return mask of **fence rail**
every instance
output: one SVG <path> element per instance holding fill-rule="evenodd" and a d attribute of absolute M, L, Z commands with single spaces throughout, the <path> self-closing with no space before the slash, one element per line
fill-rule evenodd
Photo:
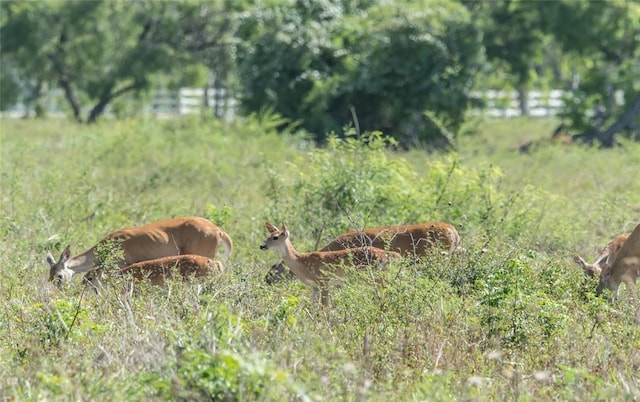
<path fill-rule="evenodd" d="M 141 105 L 136 100 L 129 100 L 123 101 L 132 105 L 132 109 L 142 110 L 144 114 L 165 117 L 196 114 L 209 110 L 217 116 L 225 120 L 230 121 L 234 119 L 239 103 L 232 95 L 223 89 L 207 88 L 181 88 L 177 90 L 162 89 L 156 90 L 148 101 Z M 506 118 L 521 116 L 521 110 L 518 95 L 515 91 L 488 90 L 480 92 L 473 92 L 470 96 L 483 105 L 473 110 L 472 114 Z M 555 116 L 564 105 L 564 99 L 567 93 L 561 90 L 551 90 L 549 91 L 532 91 L 528 93 L 528 108 L 530 116 L 538 117 Z M 40 103 L 49 115 L 63 115 L 69 112 L 61 90 L 51 90 L 43 96 Z M 1 114 L 6 117 L 21 117 L 33 115 L 35 112 L 23 104 L 19 104 Z M 105 114 L 115 114 L 115 109 L 111 105 L 106 108 Z"/>
<path fill-rule="evenodd" d="M 473 92 L 471 97 L 482 101 L 484 108 L 475 110 L 474 113 L 497 117 L 516 117 L 522 115 L 518 93 L 514 91 L 487 90 L 483 92 Z M 564 99 L 568 93 L 561 90 L 551 90 L 549 91 L 529 91 L 527 101 L 528 115 L 534 117 L 544 117 L 556 115 L 564 106 Z"/>

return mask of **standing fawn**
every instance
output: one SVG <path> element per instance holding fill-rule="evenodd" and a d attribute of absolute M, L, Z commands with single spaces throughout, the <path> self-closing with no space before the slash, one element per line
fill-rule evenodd
<path fill-rule="evenodd" d="M 49 280 L 59 287 L 63 284 L 70 281 L 75 274 L 87 272 L 95 268 L 95 252 L 97 247 L 111 241 L 119 242 L 123 253 L 123 259 L 117 264 L 121 268 L 140 261 L 151 260 L 162 257 L 186 254 L 193 254 L 213 258 L 220 244 L 225 249 L 224 256 L 228 257 L 232 252 L 233 244 L 231 239 L 225 232 L 208 220 L 200 217 L 188 217 L 164 220 L 140 226 L 119 230 L 108 235 L 88 250 L 72 258 L 69 245 L 63 251 L 58 261 L 48 252 L 46 261 L 50 264 Z"/>
<path fill-rule="evenodd" d="M 345 268 L 350 267 L 364 267 L 374 265 L 384 269 L 390 258 L 401 258 L 398 253 L 367 246 L 349 249 L 332 251 L 320 251 L 304 253 L 297 252 L 289 239 L 290 235 L 288 228 L 284 223 L 280 230 L 272 224 L 266 223 L 266 227 L 270 234 L 260 248 L 264 250 L 274 250 L 280 253 L 283 261 L 295 276 L 312 289 L 312 294 L 315 299 L 320 292 L 320 301 L 323 306 L 328 306 L 328 284 L 334 280 L 342 278 L 346 275 Z"/>
<path fill-rule="evenodd" d="M 113 275 L 116 277 L 130 277 L 136 280 L 143 281 L 147 280 L 156 285 L 161 285 L 178 274 L 185 280 L 191 278 L 208 276 L 214 273 L 223 273 L 224 269 L 220 261 L 199 255 L 185 254 L 186 255 L 171 256 L 138 262 L 115 271 Z M 97 290 L 102 287 L 105 274 L 102 269 L 95 269 L 86 273 L 83 279 L 84 286 L 89 286 Z"/>
<path fill-rule="evenodd" d="M 371 246 L 376 248 L 394 251 L 411 258 L 424 257 L 438 248 L 446 250 L 451 253 L 461 250 L 460 243 L 460 237 L 454 226 L 441 222 L 428 222 L 419 224 L 399 225 L 393 225 L 369 228 L 361 230 L 351 230 L 335 238 L 319 251 L 334 251 L 366 246 Z M 266 283 L 271 285 L 288 277 L 290 279 L 295 276 L 283 265 L 282 261 L 271 267 L 265 278 Z"/>

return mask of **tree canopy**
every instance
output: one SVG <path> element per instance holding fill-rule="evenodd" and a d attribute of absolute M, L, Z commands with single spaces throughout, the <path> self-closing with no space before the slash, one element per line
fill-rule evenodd
<path fill-rule="evenodd" d="M 540 2 L 502 0 L 483 2 L 457 0 L 384 1 L 274 0 L 262 2 L 225 0 L 172 2 L 111 0 L 102 1 L 57 0 L 44 2 L 4 1 L 0 4 L 0 109 L 5 109 L 19 102 L 35 106 L 44 93 L 56 87 L 63 91 L 70 113 L 77 121 L 94 122 L 118 99 L 138 99 L 157 87 L 212 86 L 229 90 L 239 100 L 242 114 L 272 112 L 308 131 L 316 139 L 323 142 L 328 134 L 352 124 L 358 132 L 380 130 L 405 146 L 426 145 L 436 147 L 451 146 L 473 103 L 472 91 L 496 86 L 515 89 L 520 95 L 522 113 L 527 113 L 526 92 L 535 88 L 562 88 L 569 92 L 561 118 L 578 139 L 611 145 L 617 132 L 638 138 L 640 94 L 640 3 L 634 1 L 582 2 L 567 0 Z"/>
<path fill-rule="evenodd" d="M 171 75 L 184 85 L 197 84 L 197 75 L 189 74 L 201 61 L 199 55 L 219 45 L 215 39 L 218 32 L 207 28 L 210 21 L 218 22 L 217 28 L 224 27 L 216 13 L 224 7 L 224 3 L 159 2 L 151 1 L 77 1 L 31 2 L 12 1 L 2 3 L 3 21 L 0 33 L 2 37 L 2 63 L 12 75 L 3 79 L 17 87 L 22 85 L 39 92 L 45 88 L 60 87 L 63 91 L 75 120 L 93 122 L 104 112 L 106 106 L 115 99 L 128 93 L 139 93 L 150 88 L 153 81 Z"/>
<path fill-rule="evenodd" d="M 459 128 L 469 102 L 468 95 L 483 61 L 479 33 L 464 8 L 453 2 L 424 1 L 410 3 L 376 3 L 360 9 L 358 13 L 350 13 L 330 2 L 295 2 L 278 8 L 264 7 L 248 16 L 240 26 L 244 45 L 239 52 L 239 79 L 243 84 L 243 107 L 254 113 L 269 104 L 284 117 L 301 122 L 301 126 L 323 138 L 324 133 L 338 130 L 350 121 L 364 130 L 382 130 L 395 136 L 405 143 L 416 143 L 426 139 L 434 127 L 424 113 L 429 110 L 450 127 Z"/>

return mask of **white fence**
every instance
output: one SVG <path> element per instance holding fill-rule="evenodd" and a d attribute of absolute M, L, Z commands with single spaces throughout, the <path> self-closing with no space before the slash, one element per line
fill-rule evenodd
<path fill-rule="evenodd" d="M 198 114 L 207 111 L 225 120 L 230 121 L 234 118 L 238 105 L 238 101 L 223 89 L 206 88 L 181 88 L 176 90 L 162 89 L 156 90 L 148 101 L 141 102 L 130 98 L 115 99 L 120 106 L 108 105 L 105 110 L 105 114 L 110 115 L 117 114 L 116 109 L 135 110 L 141 111 L 146 115 L 152 115 L 160 117 L 173 117 L 181 115 Z M 40 98 L 39 103 L 49 116 L 64 116 L 70 113 L 69 108 L 65 101 L 63 91 L 59 89 L 54 89 L 46 93 Z M 3 117 L 18 118 L 35 115 L 35 111 L 24 104 L 18 104 L 1 113 Z M 88 113 L 89 109 L 82 109 L 83 117 Z M 122 107 L 122 102 L 126 107 Z"/>
<path fill-rule="evenodd" d="M 520 100 L 517 92 L 513 91 L 506 91 L 488 90 L 484 92 L 473 92 L 471 96 L 484 102 L 484 108 L 474 111 L 475 114 L 482 114 L 495 117 L 503 117 L 507 118 L 521 116 Z M 555 116 L 564 105 L 564 98 L 567 92 L 560 90 L 551 90 L 546 92 L 540 91 L 529 91 L 527 101 L 529 116 L 540 117 Z"/>
<path fill-rule="evenodd" d="M 228 94 L 224 89 L 202 88 L 181 88 L 176 91 L 171 91 L 164 89 L 158 90 L 151 99 L 151 103 L 149 107 L 145 108 L 145 113 L 160 116 L 169 116 L 195 114 L 203 112 L 209 108 L 216 116 L 229 121 L 233 119 L 238 105 L 237 100 Z"/>
<path fill-rule="evenodd" d="M 155 91 L 149 102 L 141 105 L 132 99 L 123 101 L 132 105 L 128 110 L 141 110 L 147 115 L 153 115 L 161 117 L 169 117 L 201 113 L 207 111 L 225 120 L 230 121 L 235 117 L 239 101 L 223 89 L 206 88 L 181 88 L 177 90 L 163 89 Z M 514 91 L 504 91 L 488 90 L 483 92 L 475 92 L 471 94 L 473 98 L 483 101 L 484 107 L 473 111 L 474 115 L 483 115 L 506 118 L 520 116 L 521 112 L 518 94 Z M 529 115 L 536 117 L 555 116 L 563 106 L 566 93 L 560 90 L 532 91 L 528 93 L 528 105 Z M 69 113 L 61 90 L 53 90 L 46 94 L 40 102 L 49 115 L 64 115 Z M 7 111 L 3 112 L 3 116 L 10 117 L 22 117 L 34 114 L 33 110 L 29 110 L 25 105 L 17 105 Z M 106 114 L 114 114 L 114 109 L 109 106 L 106 110 Z"/>

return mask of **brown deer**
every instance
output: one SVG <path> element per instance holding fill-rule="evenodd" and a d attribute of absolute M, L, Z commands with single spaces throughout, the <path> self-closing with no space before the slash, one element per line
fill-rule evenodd
<path fill-rule="evenodd" d="M 164 220 L 136 227 L 119 230 L 108 235 L 91 248 L 71 258 L 70 245 L 65 248 L 57 262 L 49 252 L 47 256 L 47 261 L 50 265 L 49 280 L 54 282 L 58 287 L 70 281 L 75 274 L 87 272 L 95 268 L 95 251 L 97 247 L 110 241 L 118 241 L 123 253 L 123 258 L 117 265 L 122 268 L 137 262 L 169 256 L 174 256 L 184 254 L 193 254 L 213 258 L 219 245 L 223 245 L 225 258 L 231 254 L 233 247 L 232 240 L 225 232 L 208 220 L 200 217 L 185 217 Z"/>
<path fill-rule="evenodd" d="M 319 251 L 334 251 L 365 246 L 370 246 L 381 249 L 386 249 L 397 252 L 406 257 L 416 258 L 426 256 L 438 248 L 443 249 L 450 253 L 463 250 L 460 246 L 460 237 L 455 227 L 447 223 L 439 222 L 428 222 L 416 224 L 380 226 L 361 230 L 351 230 L 335 238 Z M 282 261 L 280 262 L 272 266 L 265 277 L 266 283 L 270 285 L 285 279 L 295 278 L 294 274 L 287 270 Z"/>
<path fill-rule="evenodd" d="M 574 261 L 583 268 L 585 275 L 592 277 L 596 275 L 600 275 L 613 261 L 624 243 L 631 234 L 622 234 L 613 238 L 603 249 L 593 263 L 588 263 L 579 255 L 574 256 Z"/>
<path fill-rule="evenodd" d="M 375 266 L 383 269 L 387 264 L 390 258 L 400 258 L 400 254 L 368 246 L 332 251 L 318 251 L 306 253 L 301 253 L 296 250 L 290 241 L 290 232 L 284 223 L 280 230 L 274 224 L 266 223 L 266 227 L 270 234 L 260 248 L 264 250 L 273 250 L 279 252 L 284 262 L 296 277 L 312 289 L 312 294 L 315 299 L 320 292 L 320 301 L 323 306 L 328 306 L 328 286 L 330 282 L 341 279 L 346 275 L 345 268 L 350 267 L 364 267 Z"/>
<path fill-rule="evenodd" d="M 184 279 L 208 276 L 215 272 L 219 274 L 225 271 L 220 261 L 199 255 L 186 254 L 182 255 L 163 257 L 151 260 L 140 261 L 120 269 L 113 273 L 113 277 L 130 277 L 139 281 L 148 281 L 155 285 L 163 285 L 167 280 L 172 279 L 178 274 Z M 102 287 L 105 277 L 104 269 L 93 269 L 85 274 L 83 280 L 83 284 L 97 290 Z"/>
<path fill-rule="evenodd" d="M 599 296 L 606 289 L 611 290 L 616 297 L 621 283 L 625 283 L 628 287 L 635 288 L 635 284 L 640 274 L 640 224 L 638 224 L 621 246 L 614 257 L 609 259 L 608 263 L 602 270 L 599 283 L 596 292 Z"/>

